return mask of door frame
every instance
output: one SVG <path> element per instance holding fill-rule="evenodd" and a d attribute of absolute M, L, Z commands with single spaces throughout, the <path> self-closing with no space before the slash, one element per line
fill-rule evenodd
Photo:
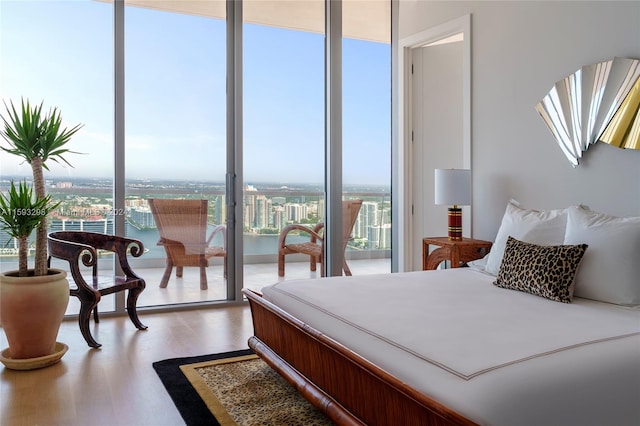
<path fill-rule="evenodd" d="M 397 189 L 399 196 L 398 203 L 403 206 L 402 213 L 396 220 L 399 222 L 397 228 L 401 233 L 397 251 L 399 271 L 410 271 L 412 267 L 413 249 L 412 241 L 413 235 L 412 207 L 414 185 L 411 178 L 413 171 L 412 139 L 413 115 L 412 107 L 413 101 L 411 64 L 412 50 L 462 32 L 464 36 L 463 45 L 463 102 L 463 168 L 471 168 L 471 15 L 468 14 L 400 40 L 398 48 L 398 115 L 399 119 L 398 134 L 398 157 L 396 166 L 400 171 Z M 471 233 L 471 209 L 464 217 L 463 227 Z"/>

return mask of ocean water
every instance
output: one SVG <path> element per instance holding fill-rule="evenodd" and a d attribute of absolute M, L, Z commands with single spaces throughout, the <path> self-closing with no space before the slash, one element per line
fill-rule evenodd
<path fill-rule="evenodd" d="M 244 234 L 243 240 L 244 252 L 245 255 L 277 254 L 278 239 L 279 235 L 270 235 Z M 127 225 L 127 236 L 141 241 L 146 249 L 145 257 L 150 257 L 165 258 L 165 253 L 163 247 L 156 245 L 159 239 L 159 235 L 157 229 L 152 229 L 140 230 L 128 224 Z M 287 237 L 287 241 L 297 242 L 308 241 L 304 236 L 293 236 Z M 216 236 L 211 244 L 219 246 L 223 245 L 221 236 Z M 207 235 L 213 231 L 214 227 L 210 225 Z"/>
<path fill-rule="evenodd" d="M 139 229 L 131 225 L 127 221 L 126 235 L 127 237 L 139 240 L 143 243 L 145 250 L 144 258 L 164 258 L 166 255 L 163 247 L 158 245 L 159 235 L 157 229 Z M 278 239 L 280 235 L 264 234 L 257 234 L 245 233 L 243 237 L 243 246 L 245 255 L 256 255 L 277 254 Z M 17 254 L 12 250 L 13 246 L 13 240 L 7 234 L 1 247 L 7 247 L 1 254 L 0 261 L 11 262 L 17 261 Z M 296 235 L 291 235 L 287 237 L 287 242 L 299 242 L 308 241 L 308 237 Z M 217 234 L 211 245 L 219 246 L 223 246 L 222 236 Z M 111 223 L 106 230 L 99 227 L 95 229 L 84 229 L 96 232 L 113 232 Z M 208 226 L 207 236 L 213 231 L 215 226 Z M 73 227 L 66 229 L 71 230 Z"/>

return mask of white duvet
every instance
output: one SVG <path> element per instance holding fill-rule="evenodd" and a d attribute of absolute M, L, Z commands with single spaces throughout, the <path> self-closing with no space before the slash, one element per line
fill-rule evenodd
<path fill-rule="evenodd" d="M 343 344 L 408 384 L 478 423 L 496 425 L 588 425 L 640 425 L 640 310 L 577 298 L 570 304 L 555 302 L 536 296 L 492 286 L 494 277 L 466 268 L 444 270 L 307 280 L 285 281 L 263 289 L 265 298 L 321 332 Z"/>

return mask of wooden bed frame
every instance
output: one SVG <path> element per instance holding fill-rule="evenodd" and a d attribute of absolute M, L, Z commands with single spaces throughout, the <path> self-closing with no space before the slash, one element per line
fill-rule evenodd
<path fill-rule="evenodd" d="M 263 298 L 260 293 L 244 288 L 244 293 L 249 301 L 253 318 L 254 334 L 249 340 L 249 347 L 294 386 L 307 399 L 336 423 L 342 425 L 463 425 L 474 425 L 475 423 L 414 389 L 341 344 L 321 333 Z"/>

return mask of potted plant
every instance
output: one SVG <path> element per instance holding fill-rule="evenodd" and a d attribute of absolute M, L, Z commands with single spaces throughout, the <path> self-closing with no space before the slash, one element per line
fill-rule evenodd
<path fill-rule="evenodd" d="M 6 104 L 7 116 L 1 115 L 3 123 L 0 134 L 8 145 L 0 147 L 5 152 L 19 156 L 31 165 L 33 177 L 33 191 L 24 181 L 17 186 L 12 181 L 8 193 L 0 198 L 0 224 L 11 236 L 17 238 L 19 243 L 19 270 L 0 273 L 0 319 L 9 343 L 7 356 L 12 359 L 28 359 L 44 357 L 53 354 L 56 349 L 56 337 L 68 303 L 69 289 L 65 271 L 47 268 L 47 214 L 58 205 L 52 205 L 50 196 L 46 194 L 43 169 L 48 169 L 46 164 L 48 160 L 69 164 L 62 155 L 70 152 L 65 146 L 82 125 L 77 125 L 70 129 L 62 128 L 60 113 L 56 107 L 43 114 L 43 103 L 33 107 L 23 98 L 20 113 L 12 103 Z M 28 238 L 35 229 L 36 233 L 34 269 L 28 269 Z"/>

